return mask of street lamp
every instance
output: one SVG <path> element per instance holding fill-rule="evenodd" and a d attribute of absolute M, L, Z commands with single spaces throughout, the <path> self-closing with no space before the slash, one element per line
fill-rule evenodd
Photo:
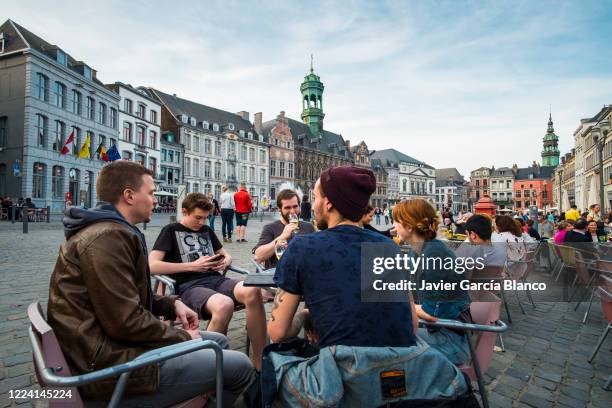
<path fill-rule="evenodd" d="M 562 178 L 563 173 L 563 169 L 562 168 L 558 170 L 559 177 L 559 181 L 558 179 L 559 185 L 559 193 L 558 200 L 559 198 L 558 207 L 558 213 L 561 214 L 562 210 L 562 201 L 563 203 L 562 196 L 562 186 L 563 176 Z"/>
<path fill-rule="evenodd" d="M 599 165 L 600 191 L 600 204 L 602 212 L 605 211 L 606 207 L 604 197 L 604 185 L 603 162 L 603 151 L 605 146 L 606 138 L 609 132 L 610 128 L 610 124 L 608 120 L 601 120 L 597 125 L 592 128 L 593 140 L 599 152 Z"/>

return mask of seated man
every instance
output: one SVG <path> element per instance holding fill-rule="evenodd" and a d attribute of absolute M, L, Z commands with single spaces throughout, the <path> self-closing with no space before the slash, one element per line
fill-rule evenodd
<path fill-rule="evenodd" d="M 228 268 L 232 261 L 231 257 L 219 241 L 213 230 L 205 224 L 209 213 L 214 209 L 212 204 L 202 193 L 192 193 L 187 195 L 182 204 L 182 218 L 180 223 L 169 224 L 162 229 L 149 256 L 151 273 L 169 275 L 176 281 L 178 293 L 186 304 L 202 316 L 212 315 L 208 327 L 209 331 L 226 334 L 236 305 L 240 303 L 246 305 L 247 325 L 247 333 L 252 342 L 253 354 L 253 362 L 259 371 L 262 351 L 265 344 L 265 313 L 260 289 L 253 287 L 244 287 L 242 281 L 222 276 L 221 272 Z"/>
<path fill-rule="evenodd" d="M 193 339 L 200 338 L 216 341 L 224 348 L 229 348 L 226 337 L 216 333 L 200 332 L 197 314 L 190 309 L 176 296 L 160 297 L 151 292 L 145 237 L 135 225 L 150 220 L 155 203 L 153 173 L 136 162 L 120 160 L 104 166 L 97 177 L 98 206 L 90 210 L 68 207 L 64 219 L 66 241 L 61 247 L 54 271 L 51 276 L 47 315 L 70 366 L 75 374 L 82 374 L 127 362 L 147 351 Z M 121 406 L 168 406 L 215 390 L 215 359 L 213 351 L 205 349 L 136 370 L 130 376 Z M 253 368 L 246 355 L 226 349 L 223 353 L 225 392 L 223 402 L 229 407 L 253 379 Z M 117 381 L 116 377 L 85 385 L 79 389 L 87 399 L 109 399 Z M 173 320 L 177 317 L 182 323 L 181 329 L 158 320 L 159 314 Z"/>
<path fill-rule="evenodd" d="M 346 166 L 325 169 L 315 186 L 313 207 L 317 224 L 322 231 L 315 234 L 296 235 L 279 262 L 274 279 L 278 286 L 271 317 L 268 323 L 268 333 L 272 342 L 279 342 L 296 336 L 301 329 L 304 315 L 296 312 L 302 296 L 308 306 L 314 332 L 318 334 L 318 347 L 337 345 L 381 347 L 391 346 L 408 347 L 416 343 L 414 334 L 418 323 L 409 302 L 361 302 L 361 244 L 367 242 L 391 242 L 388 238 L 362 228 L 360 222 L 376 185 L 373 173 L 369 170 Z"/>
<path fill-rule="evenodd" d="M 489 217 L 481 214 L 475 214 L 468 219 L 465 224 L 465 228 L 468 234 L 469 243 L 464 243 L 456 250 L 456 256 L 475 259 L 479 257 L 483 257 L 485 266 L 491 265 L 494 266 L 505 266 L 507 256 L 505 243 L 497 243 L 493 244 L 491 241 L 492 231 L 492 222 Z"/>
<path fill-rule="evenodd" d="M 284 189 L 278 193 L 276 200 L 280 213 L 281 219 L 270 223 L 263 227 L 258 243 L 253 249 L 253 253 L 255 257 L 255 261 L 259 263 L 263 263 L 266 269 L 275 267 L 277 263 L 277 259 L 275 256 L 275 246 L 277 240 L 285 240 L 289 243 L 296 234 L 302 234 L 314 232 L 314 229 L 311 223 L 299 221 L 298 223 L 291 223 L 289 219 L 291 214 L 299 218 L 300 213 L 300 203 L 299 198 L 296 192 L 290 189 Z"/>

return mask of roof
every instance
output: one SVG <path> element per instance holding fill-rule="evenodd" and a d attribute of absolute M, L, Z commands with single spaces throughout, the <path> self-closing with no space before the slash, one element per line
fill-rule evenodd
<path fill-rule="evenodd" d="M 45 55 L 54 60 L 56 59 L 54 53 L 59 49 L 66 55 L 67 61 L 67 68 L 81 75 L 83 73 L 77 68 L 84 65 L 89 67 L 93 72 L 93 69 L 81 61 L 78 61 L 60 47 L 49 43 L 40 37 L 34 34 L 22 26 L 9 19 L 0 27 L 0 31 L 6 33 L 10 36 L 8 45 L 5 49 L 5 53 L 19 50 L 20 49 L 33 49 Z M 93 75 L 91 81 L 103 86 L 103 83 Z M 89 79 L 84 77 L 84 79 Z"/>
<path fill-rule="evenodd" d="M 159 105 L 160 101 L 152 95 L 148 89 L 144 87 L 139 87 L 135 88 L 131 85 L 120 82 L 116 82 L 112 84 L 106 84 L 105 86 L 110 89 L 119 94 L 119 86 L 134 93 L 139 95 L 141 97 L 154 103 Z"/>
<path fill-rule="evenodd" d="M 435 168 L 423 162 L 413 158 L 405 154 L 394 149 L 384 149 L 375 151 L 371 154 L 372 158 L 379 158 L 382 162 L 393 163 L 399 165 L 400 162 L 403 162 L 422 166 L 423 167 L 431 169 Z"/>
<path fill-rule="evenodd" d="M 463 176 L 459 172 L 456 168 L 445 168 L 441 169 L 436 169 L 436 184 L 443 182 L 447 182 L 452 176 L 453 183 L 464 183 L 465 181 Z"/>
<path fill-rule="evenodd" d="M 502 167 L 494 169 L 493 169 L 490 174 L 491 177 L 499 177 L 514 176 L 514 174 L 512 170 L 512 168 L 506 167 Z"/>
<path fill-rule="evenodd" d="M 181 126 L 196 128 L 202 130 L 201 122 L 206 121 L 211 125 L 215 123 L 220 125 L 220 132 L 229 131 L 228 124 L 233 123 L 235 132 L 242 130 L 246 133 L 251 132 L 258 138 L 258 134 L 255 130 L 253 124 L 247 120 L 243 119 L 240 115 L 191 101 L 172 95 L 165 93 L 153 88 L 148 88 L 152 93 L 157 96 L 161 103 L 165 105 L 173 114 L 177 118 L 183 114 L 196 119 L 197 125 L 194 127 L 187 123 L 181 122 Z M 212 131 L 212 127 L 208 130 Z"/>
<path fill-rule="evenodd" d="M 341 135 L 327 130 L 323 130 L 320 139 L 317 135 L 313 135 L 309 126 L 300 121 L 295 120 L 290 118 L 286 118 L 289 127 L 296 147 L 302 147 L 306 149 L 319 151 L 323 153 L 340 156 L 351 159 L 352 156 L 346 147 L 346 143 Z M 267 136 L 271 130 L 277 125 L 277 119 L 263 122 L 262 127 L 263 134 Z M 318 140 L 318 143 L 313 143 L 314 140 Z"/>
<path fill-rule="evenodd" d="M 555 167 L 551 166 L 536 167 L 532 166 L 527 168 L 519 168 L 516 174 L 515 180 L 541 179 L 550 179 L 554 172 Z M 530 174 L 532 176 L 530 179 Z"/>

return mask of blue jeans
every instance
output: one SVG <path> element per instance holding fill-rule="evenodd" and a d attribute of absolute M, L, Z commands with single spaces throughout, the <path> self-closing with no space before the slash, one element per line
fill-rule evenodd
<path fill-rule="evenodd" d="M 379 225 L 380 225 L 381 219 L 381 218 L 380 214 L 376 214 L 375 219 L 376 217 L 376 224 Z"/>
<path fill-rule="evenodd" d="M 221 209 L 222 227 L 222 234 L 224 238 L 231 238 L 231 236 L 233 231 L 233 227 L 234 209 Z"/>
<path fill-rule="evenodd" d="M 454 364 L 459 366 L 468 362 L 470 358 L 469 353 L 469 346 L 466 337 L 460 335 L 445 328 L 441 328 L 431 332 L 426 328 L 419 328 L 418 332 L 418 336 L 431 346 L 439 351 L 449 359 Z"/>
<path fill-rule="evenodd" d="M 214 231 L 215 227 L 215 220 L 216 216 L 214 214 L 210 213 L 208 217 L 208 223 L 210 228 Z"/>

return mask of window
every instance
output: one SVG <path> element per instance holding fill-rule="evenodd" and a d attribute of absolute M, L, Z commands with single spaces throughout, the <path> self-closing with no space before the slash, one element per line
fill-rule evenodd
<path fill-rule="evenodd" d="M 214 190 L 214 196 L 218 198 L 220 197 L 221 193 L 221 186 L 219 185 L 215 185 Z"/>
<path fill-rule="evenodd" d="M 64 123 L 56 119 L 55 124 L 55 136 L 53 146 L 53 150 L 59 152 L 60 152 L 64 144 L 65 130 L 66 130 L 65 125 Z"/>
<path fill-rule="evenodd" d="M 46 148 L 47 144 L 48 132 L 48 120 L 46 116 L 37 113 L 37 122 L 35 128 L 37 144 L 37 147 Z M 6 127 L 6 117 L 2 117 L 4 118 L 0 118 L 0 146 L 5 145 L 2 143 L 3 135 L 3 122 Z"/>
<path fill-rule="evenodd" d="M 214 154 L 217 156 L 221 156 L 221 142 L 219 141 L 215 141 L 215 147 Z"/>
<path fill-rule="evenodd" d="M 251 187 L 250 189 L 249 187 L 249 193 L 251 197 L 255 197 L 255 188 Z"/>
<path fill-rule="evenodd" d="M 193 192 L 195 193 L 200 192 L 200 190 L 199 183 L 194 183 L 193 186 Z"/>
<path fill-rule="evenodd" d="M 203 121 L 202 124 L 202 126 L 203 128 L 208 130 L 209 128 L 209 123 L 207 121 Z"/>
<path fill-rule="evenodd" d="M 229 155 L 235 155 L 236 153 L 236 147 L 235 142 L 230 142 L 228 146 L 229 146 L 228 150 Z"/>
<path fill-rule="evenodd" d="M 280 161 L 279 164 L 279 177 L 285 177 L 285 163 L 284 161 Z"/>
<path fill-rule="evenodd" d="M 197 122 L 196 123 L 196 119 L 193 117 L 192 116 L 189 120 L 190 125 L 195 127 Z"/>
<path fill-rule="evenodd" d="M 71 135 L 73 131 L 74 133 L 74 139 L 72 145 L 72 153 L 76 156 L 78 156 L 81 147 L 82 139 L 82 132 L 80 128 L 73 126 L 71 131 Z M 95 143 L 92 139 L 91 144 Z"/>
<path fill-rule="evenodd" d="M 185 138 L 185 147 L 187 150 L 191 150 L 191 135 L 187 134 Z"/>
<path fill-rule="evenodd" d="M 145 128 L 142 126 L 136 126 L 136 143 L 142 146 L 145 146 L 146 144 L 145 133 Z"/>
<path fill-rule="evenodd" d="M 185 114 L 181 114 L 180 117 L 180 118 L 183 123 L 187 123 L 188 122 L 188 118 Z"/>
<path fill-rule="evenodd" d="M 254 162 L 255 162 L 255 149 L 253 148 L 249 148 L 249 161 Z"/>
<path fill-rule="evenodd" d="M 89 79 L 92 79 L 92 71 L 89 67 L 85 66 L 84 67 L 84 76 Z"/>
<path fill-rule="evenodd" d="M 128 151 L 122 151 L 122 159 L 125 160 L 132 160 L 132 153 Z"/>
<path fill-rule="evenodd" d="M 253 140 L 253 134 L 252 132 L 248 132 L 248 138 L 252 140 Z"/>
<path fill-rule="evenodd" d="M 260 150 L 259 154 L 260 160 L 259 160 L 261 164 L 265 164 L 266 162 L 266 151 L 264 150 Z"/>
<path fill-rule="evenodd" d="M 6 181 L 7 165 L 3 163 L 0 163 L 0 196 L 2 196 L 6 195 L 7 188 L 5 187 L 7 186 Z M 2 51 L 0 48 L 0 52 Z"/>
<path fill-rule="evenodd" d="M 87 97 L 86 107 L 87 113 L 87 118 L 91 120 L 94 120 L 95 116 L 95 100 L 91 97 Z"/>
<path fill-rule="evenodd" d="M 61 108 L 64 109 L 66 108 L 66 86 L 62 83 L 58 81 L 55 82 L 54 91 L 54 102 L 56 106 Z"/>
<path fill-rule="evenodd" d="M 125 141 L 132 142 L 132 124 L 128 122 L 124 122 L 123 129 L 123 138 L 121 138 Z"/>
<path fill-rule="evenodd" d="M 275 177 L 276 175 L 276 162 L 275 160 L 271 160 L 270 163 L 270 175 L 271 177 Z"/>
<path fill-rule="evenodd" d="M 208 184 L 205 184 L 204 189 L 204 193 L 207 197 L 211 192 L 211 184 L 207 183 Z"/>
<path fill-rule="evenodd" d="M 136 154 L 135 157 L 135 162 L 139 163 L 140 165 L 145 166 L 145 156 L 142 154 Z"/>
<path fill-rule="evenodd" d="M 221 177 L 221 164 L 220 162 L 216 162 L 214 166 L 214 178 L 216 179 L 220 179 Z"/>
<path fill-rule="evenodd" d="M 180 152 L 175 152 L 176 163 L 180 163 Z"/>
<path fill-rule="evenodd" d="M 46 166 L 44 163 L 36 162 L 33 166 L 33 175 L 32 182 L 33 180 L 32 191 L 32 198 L 45 198 L 46 174 Z"/>
<path fill-rule="evenodd" d="M 110 108 L 110 125 L 113 129 L 117 129 L 118 120 L 117 119 L 117 110 L 114 108 Z"/>
<path fill-rule="evenodd" d="M 209 139 L 205 139 L 204 142 L 204 153 L 209 154 L 213 153 L 212 152 L 212 141 Z"/>
<path fill-rule="evenodd" d="M 290 162 L 288 164 L 288 176 L 289 178 L 293 178 L 294 176 L 294 163 Z"/>
<path fill-rule="evenodd" d="M 162 148 L 161 151 L 161 160 L 163 161 L 167 161 L 167 150 Z"/>
<path fill-rule="evenodd" d="M 157 124 L 157 112 L 154 110 L 150 110 L 150 122 Z"/>
<path fill-rule="evenodd" d="M 133 110 L 133 102 L 129 99 L 125 99 L 124 102 L 124 111 L 127 113 L 132 114 Z"/>
<path fill-rule="evenodd" d="M 155 149 L 157 148 L 156 137 L 157 139 L 157 134 L 155 131 L 151 130 L 150 132 L 149 130 L 149 147 L 153 149 Z"/>
<path fill-rule="evenodd" d="M 235 128 L 234 124 L 230 122 L 228 125 L 229 130 L 232 130 L 232 132 Z"/>
<path fill-rule="evenodd" d="M 136 115 L 137 116 L 142 119 L 145 120 L 146 116 L 146 108 L 144 104 L 140 103 L 139 102 L 137 110 Z"/>
<path fill-rule="evenodd" d="M 107 108 L 105 104 L 101 102 L 100 102 L 98 106 L 99 106 L 98 111 L 98 123 L 102 124 L 106 124 L 107 117 Z"/>
<path fill-rule="evenodd" d="M 0 117 L 0 147 L 4 147 L 7 145 L 8 131 L 8 118 L 7 116 L 4 116 Z M 41 115 L 36 115 L 39 116 L 43 116 Z"/>
<path fill-rule="evenodd" d="M 266 170 L 264 169 L 260 169 L 260 181 L 259 179 L 260 184 L 265 184 L 266 182 Z"/>
<path fill-rule="evenodd" d="M 52 173 L 52 199 L 64 199 L 64 168 L 60 166 L 53 166 Z"/>
<path fill-rule="evenodd" d="M 211 176 L 211 171 L 212 167 L 211 166 L 211 162 L 207 160 L 207 161 L 204 162 L 204 177 L 206 178 L 210 178 Z"/>
<path fill-rule="evenodd" d="M 185 174 L 186 176 L 190 176 L 191 174 L 191 158 L 187 157 L 186 156 L 184 160 L 185 166 L 184 165 L 185 170 Z M 170 151 L 169 153 L 171 154 L 172 152 Z"/>
<path fill-rule="evenodd" d="M 67 66 L 67 58 L 66 54 L 62 51 L 58 49 L 57 51 L 56 58 L 59 64 L 60 63 L 62 65 Z"/>
<path fill-rule="evenodd" d="M 71 111 L 76 114 L 78 115 L 82 115 L 82 96 L 80 92 L 76 90 L 72 90 L 71 99 Z"/>
<path fill-rule="evenodd" d="M 193 170 L 192 175 L 196 177 L 200 177 L 199 159 L 193 159 Z"/>
<path fill-rule="evenodd" d="M 35 96 L 39 99 L 48 102 L 49 100 L 49 78 L 41 73 L 37 73 L 35 83 Z"/>
<path fill-rule="evenodd" d="M 241 149 L 240 160 L 245 161 L 247 160 L 247 147 L 245 146 L 241 146 Z"/>
<path fill-rule="evenodd" d="M 199 145 L 200 140 L 198 136 L 193 136 L 193 151 L 196 152 L 200 152 L 200 143 Z"/>
<path fill-rule="evenodd" d="M 219 131 L 219 125 L 217 123 L 213 123 L 213 131 Z"/>
<path fill-rule="evenodd" d="M 253 183 L 254 181 L 255 183 L 255 168 L 253 167 L 249 167 L 249 182 Z"/>
<path fill-rule="evenodd" d="M 102 135 L 99 135 L 99 143 L 98 145 L 102 145 L 106 147 L 108 151 L 108 149 L 106 141 L 106 137 Z M 97 159 L 100 159 L 100 155 L 99 152 L 94 151 L 95 154 Z M 95 146 L 97 151 L 97 147 L 99 146 Z M 93 142 L 92 145 L 94 145 Z"/>
<path fill-rule="evenodd" d="M 240 173 L 240 181 L 242 182 L 246 182 L 246 166 L 241 166 Z"/>

